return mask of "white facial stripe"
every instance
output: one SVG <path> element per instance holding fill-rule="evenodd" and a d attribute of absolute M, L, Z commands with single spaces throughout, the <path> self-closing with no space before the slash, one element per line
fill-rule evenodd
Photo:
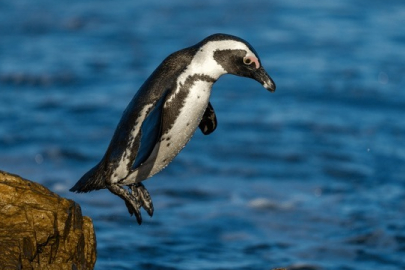
<path fill-rule="evenodd" d="M 203 46 L 199 50 L 194 57 L 190 65 L 190 69 L 196 72 L 193 73 L 202 73 L 210 76 L 216 79 L 220 76 L 226 73 L 226 72 L 214 59 L 213 55 L 215 51 L 226 50 L 243 50 L 247 52 L 246 57 L 252 58 L 256 59 L 255 63 L 257 62 L 256 67 L 258 63 L 257 56 L 243 43 L 238 41 L 232 40 L 223 40 L 221 41 L 212 41 L 208 42 Z"/>
<path fill-rule="evenodd" d="M 217 50 L 244 50 L 247 52 L 247 56 L 252 56 L 256 57 L 254 53 L 243 43 L 238 41 L 232 40 L 224 40 L 220 41 L 211 41 L 206 43 L 200 50 L 201 51 L 205 51 L 205 50 L 213 52 Z"/>
<path fill-rule="evenodd" d="M 222 40 L 220 41 L 210 41 L 200 48 L 193 58 L 191 62 L 187 68 L 179 77 L 177 81 L 177 88 L 173 95 L 168 98 L 167 102 L 171 102 L 177 94 L 180 88 L 180 85 L 184 84 L 185 80 L 190 76 L 196 74 L 202 74 L 207 75 L 216 80 L 222 75 L 227 73 L 225 69 L 214 59 L 214 52 L 220 50 L 243 50 L 247 52 L 246 57 L 251 57 L 257 68 L 260 67 L 257 57 L 244 43 L 238 41 L 232 40 Z M 256 59 L 254 62 L 253 58 Z"/>

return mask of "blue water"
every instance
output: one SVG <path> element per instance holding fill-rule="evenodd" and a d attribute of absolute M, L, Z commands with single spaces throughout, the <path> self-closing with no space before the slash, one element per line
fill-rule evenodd
<path fill-rule="evenodd" d="M 318 270 L 323 269 L 405 269 L 405 2 L 368 0 L 350 1 L 237 0 L 231 1 L 196 1 L 58 0 L 7 0 L 0 3 L 0 169 L 42 183 L 52 190 L 81 204 L 83 213 L 93 219 L 97 234 L 98 254 L 96 269 L 271 269 L 277 267 Z M 67 190 L 102 157 L 124 109 L 143 81 L 166 56 L 174 51 L 192 45 L 216 31 L 234 34 L 246 39 L 256 48 L 264 65 L 277 84 L 277 91 L 272 95 L 254 81 L 227 75 L 215 83 L 211 99 L 219 121 L 218 129 L 208 137 L 198 131 L 192 140 L 169 167 L 145 183 L 154 200 L 155 214 L 151 219 L 143 212 L 144 222 L 141 227 L 128 214 L 123 201 L 104 190 L 86 194 L 72 194 Z"/>

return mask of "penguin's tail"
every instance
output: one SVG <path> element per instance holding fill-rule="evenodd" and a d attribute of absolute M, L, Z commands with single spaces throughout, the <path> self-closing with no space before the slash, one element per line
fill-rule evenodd
<path fill-rule="evenodd" d="M 80 193 L 85 192 L 89 192 L 95 190 L 103 189 L 106 188 L 104 177 L 98 173 L 98 169 L 98 165 L 94 167 L 81 177 L 81 179 L 69 190 L 72 192 Z"/>

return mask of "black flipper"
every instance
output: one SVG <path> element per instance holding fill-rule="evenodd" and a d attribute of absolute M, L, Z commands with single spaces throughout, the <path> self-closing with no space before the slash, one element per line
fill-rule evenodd
<path fill-rule="evenodd" d="M 204 113 L 201 121 L 199 125 L 200 130 L 201 130 L 204 135 L 208 135 L 210 134 L 216 129 L 217 125 L 217 121 L 215 112 L 210 102 L 208 105 Z"/>
<path fill-rule="evenodd" d="M 166 99 L 167 93 L 161 97 L 156 103 L 153 108 L 145 119 L 141 127 L 141 132 L 140 145 L 137 153 L 136 158 L 132 166 L 132 169 L 136 169 L 149 157 L 161 135 L 162 119 L 163 106 Z"/>

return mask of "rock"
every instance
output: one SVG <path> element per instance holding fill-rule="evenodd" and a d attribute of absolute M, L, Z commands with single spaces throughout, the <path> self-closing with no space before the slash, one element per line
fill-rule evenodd
<path fill-rule="evenodd" d="M 52 192 L 40 184 L 0 171 L 0 269 L 43 269 L 47 270 L 82 269 L 93 269 L 96 259 L 96 240 L 92 220 L 88 217 L 83 217 L 80 206 L 73 201 L 63 198 Z"/>

